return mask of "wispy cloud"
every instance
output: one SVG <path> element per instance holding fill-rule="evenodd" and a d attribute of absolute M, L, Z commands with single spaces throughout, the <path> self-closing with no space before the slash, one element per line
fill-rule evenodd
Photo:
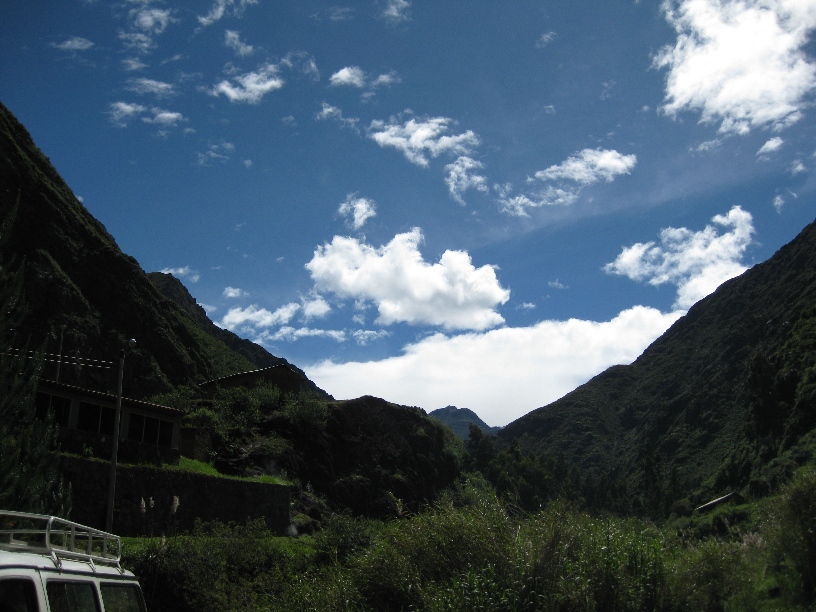
<path fill-rule="evenodd" d="M 401 79 L 397 73 L 393 71 L 380 74 L 375 77 L 370 77 L 359 66 L 346 66 L 331 75 L 329 82 L 332 87 L 352 87 L 365 90 L 362 94 L 362 100 L 368 100 L 375 96 L 378 89 L 385 86 L 390 86 L 401 82 Z"/>
<path fill-rule="evenodd" d="M 91 49 L 94 45 L 93 41 L 80 37 L 71 37 L 60 43 L 52 43 L 52 46 L 58 49 L 66 51 L 85 51 Z"/>
<path fill-rule="evenodd" d="M 497 186 L 496 190 L 499 195 L 499 203 L 501 211 L 514 216 L 527 216 L 529 209 L 547 206 L 569 206 L 577 200 L 584 187 L 601 181 L 610 182 L 619 176 L 629 174 L 634 168 L 637 162 L 636 155 L 624 155 L 615 150 L 595 149 L 584 149 L 562 162 L 535 173 L 534 178 L 527 181 L 532 184 L 538 181 L 545 183 L 543 187 L 517 195 L 513 195 L 512 185 Z"/>
<path fill-rule="evenodd" d="M 543 181 L 550 180 L 566 180 L 573 181 L 582 185 L 588 185 L 603 180 L 609 182 L 618 176 L 630 173 L 636 164 L 636 155 L 624 155 L 614 150 L 592 149 L 584 149 L 561 163 L 535 173 L 535 178 Z"/>
<path fill-rule="evenodd" d="M 346 218 L 347 225 L 355 230 L 359 230 L 365 225 L 366 221 L 376 215 L 376 205 L 374 200 L 362 197 L 357 197 L 356 193 L 347 194 L 346 200 L 338 207 L 338 214 Z"/>
<path fill-rule="evenodd" d="M 229 80 L 223 80 L 217 84 L 210 90 L 210 94 L 214 96 L 224 95 L 230 102 L 255 104 L 259 103 L 266 94 L 276 90 L 282 88 L 285 82 L 281 76 L 278 64 L 265 63 L 256 70 L 239 75 Z"/>
<path fill-rule="evenodd" d="M 129 12 L 134 26 L 139 30 L 152 35 L 162 34 L 171 22 L 175 21 L 172 16 L 170 9 L 162 9 L 145 7 L 138 9 L 134 9 Z"/>
<path fill-rule="evenodd" d="M 231 142 L 221 141 L 223 142 L 210 144 L 205 151 L 196 153 L 198 165 L 204 166 L 208 166 L 215 162 L 223 163 L 227 161 L 236 148 Z"/>
<path fill-rule="evenodd" d="M 210 10 L 206 15 L 197 17 L 198 21 L 202 27 L 208 26 L 222 19 L 225 15 L 230 14 L 235 17 L 239 17 L 243 16 L 244 9 L 248 6 L 258 4 L 258 0 L 215 0 Z"/>
<path fill-rule="evenodd" d="M 108 112 L 111 122 L 118 127 L 125 127 L 131 119 L 138 117 L 148 109 L 144 106 L 134 103 L 130 103 L 119 101 L 110 104 Z"/>
<path fill-rule="evenodd" d="M 175 96 L 178 92 L 173 84 L 146 78 L 132 78 L 127 81 L 124 88 L 129 91 L 141 94 L 152 94 L 159 98 Z"/>
<path fill-rule="evenodd" d="M 751 213 L 735 205 L 726 215 L 716 215 L 704 230 L 697 232 L 684 228 L 668 228 L 661 231 L 659 245 L 654 242 L 640 243 L 624 248 L 615 260 L 604 267 L 606 273 L 622 275 L 636 281 L 645 282 L 655 286 L 670 283 L 678 286 L 675 308 L 684 310 L 712 292 L 723 282 L 740 274 L 747 269 L 741 262 L 744 252 L 751 243 L 754 231 Z M 717 227 L 727 230 L 721 235 Z"/>
<path fill-rule="evenodd" d="M 353 238 L 335 236 L 331 243 L 319 247 L 306 267 L 314 282 L 314 289 L 318 294 L 331 293 L 340 298 L 374 303 L 379 312 L 378 323 L 385 325 L 400 322 L 416 325 L 424 324 L 440 326 L 446 329 L 486 329 L 501 324 L 504 320 L 495 308 L 509 299 L 510 292 L 499 285 L 494 267 L 487 265 L 475 269 L 467 252 L 447 250 L 436 264 L 425 262 L 418 249 L 423 235 L 417 227 L 409 232 L 399 234 L 389 243 L 377 248 Z"/>
<path fill-rule="evenodd" d="M 363 346 L 367 345 L 374 341 L 388 337 L 392 334 L 386 330 L 354 330 L 352 333 L 352 337 L 358 345 Z"/>
<path fill-rule="evenodd" d="M 178 278 L 185 278 L 193 283 L 197 283 L 200 279 L 200 273 L 187 266 L 174 268 L 165 268 L 159 271 L 166 274 L 170 274 Z"/>
<path fill-rule="evenodd" d="M 484 168 L 483 163 L 466 156 L 461 156 L 452 163 L 445 166 L 447 175 L 445 180 L 449 190 L 450 195 L 462 206 L 467 205 L 463 197 L 463 193 L 469 189 L 474 189 L 483 193 L 488 193 L 489 189 L 486 177 L 475 172 Z"/>
<path fill-rule="evenodd" d="M 427 167 L 429 163 L 428 156 L 435 158 L 442 154 L 463 155 L 470 155 L 473 149 L 481 143 L 479 137 L 471 130 L 458 134 L 451 134 L 451 126 L 456 123 L 451 119 L 444 117 L 420 118 L 412 118 L 400 123 L 400 119 L 392 117 L 388 122 L 377 120 L 371 122 L 367 135 L 382 147 L 392 147 L 402 152 L 409 161 L 420 166 Z"/>
<path fill-rule="evenodd" d="M 303 338 L 307 338 L 314 337 L 331 339 L 337 342 L 344 342 L 346 339 L 346 333 L 342 330 L 332 330 L 308 328 L 308 327 L 295 328 L 290 326 L 284 326 L 274 332 L 265 332 L 257 336 L 255 342 L 265 343 L 283 341 L 293 342 Z"/>
<path fill-rule="evenodd" d="M 654 66 L 667 69 L 666 100 L 661 109 L 669 116 L 675 116 L 682 111 L 699 111 L 703 123 L 719 123 L 720 133 L 744 134 L 755 128 L 768 127 L 780 129 L 799 121 L 807 103 L 806 97 L 816 86 L 816 67 L 808 58 L 805 48 L 816 25 L 816 12 L 810 2 L 691 0 L 664 2 L 665 16 L 677 33 L 676 44 L 664 47 L 654 58 Z"/>
<path fill-rule="evenodd" d="M 308 337 L 321 337 L 333 339 L 340 342 L 345 341 L 345 332 L 336 330 L 326 330 L 303 327 L 298 328 L 290 325 L 298 314 L 305 321 L 324 318 L 331 312 L 332 308 L 325 298 L 317 294 L 301 297 L 301 302 L 291 302 L 272 311 L 254 304 L 245 308 L 239 307 L 230 308 L 217 325 L 250 338 L 254 341 L 263 344 L 279 341 L 291 342 Z M 224 296 L 229 298 L 244 297 L 249 295 L 237 288 L 228 287 L 224 291 Z"/>
<path fill-rule="evenodd" d="M 243 290 L 239 288 L 229 286 L 224 289 L 222 294 L 224 298 L 231 299 L 236 299 L 250 296 L 249 294 Z"/>
<path fill-rule="evenodd" d="M 550 44 L 556 37 L 556 32 L 550 31 L 540 35 L 536 42 L 536 48 L 543 48 Z"/>
<path fill-rule="evenodd" d="M 265 62 L 259 66 L 256 70 L 240 74 L 221 81 L 208 90 L 209 95 L 218 96 L 223 95 L 232 102 L 239 103 L 258 104 L 266 94 L 284 87 L 285 81 L 281 75 L 282 70 L 285 69 L 303 74 L 315 80 L 319 79 L 319 73 L 315 60 L 310 54 L 303 52 L 290 52 L 277 63 Z"/>
<path fill-rule="evenodd" d="M 143 117 L 142 121 L 146 123 L 159 125 L 165 127 L 173 127 L 181 122 L 186 121 L 185 117 L 180 113 L 166 110 L 155 107 L 151 109 L 152 113 L 152 116 Z"/>
<path fill-rule="evenodd" d="M 233 50 L 238 56 L 245 57 L 251 55 L 255 51 L 252 45 L 247 44 L 240 40 L 239 32 L 232 30 L 225 30 L 225 46 Z"/>
<path fill-rule="evenodd" d="M 774 152 L 780 149 L 784 143 L 783 139 L 779 137 L 773 137 L 764 143 L 762 147 L 757 151 L 756 155 L 759 156 Z"/>
<path fill-rule="evenodd" d="M 119 39 L 122 40 L 126 48 L 139 53 L 147 53 L 156 46 L 156 45 L 152 37 L 142 32 L 132 32 L 120 31 L 118 35 Z"/>
<path fill-rule="evenodd" d="M 382 18 L 390 22 L 395 23 L 402 22 L 410 20 L 410 13 L 409 13 L 411 4 L 406 0 L 387 0 L 386 5 L 381 14 Z"/>
<path fill-rule="evenodd" d="M 358 123 L 360 119 L 351 117 L 344 117 L 341 109 L 333 106 L 323 101 L 321 109 L 318 113 L 315 114 L 315 120 L 321 121 L 332 120 L 342 127 L 345 127 L 359 133 Z"/>
<path fill-rule="evenodd" d="M 354 18 L 354 9 L 349 7 L 340 7 L 337 6 L 324 9 L 314 15 L 314 18 L 320 20 L 325 18 L 335 22 L 346 21 L 350 20 Z"/>
<path fill-rule="evenodd" d="M 236 307 L 230 309 L 220 322 L 221 326 L 231 331 L 238 331 L 255 333 L 260 329 L 275 327 L 289 323 L 301 308 L 300 303 L 292 302 L 273 311 L 253 305 L 246 308 Z"/>
<path fill-rule="evenodd" d="M 118 36 L 123 42 L 126 48 L 139 53 L 147 53 L 156 47 L 155 38 L 164 33 L 170 24 L 179 21 L 173 15 L 173 10 L 151 7 L 145 3 L 139 7 L 131 9 L 128 13 L 128 24 L 127 29 L 119 31 Z"/>
<path fill-rule="evenodd" d="M 149 66 L 138 58 L 127 58 L 122 60 L 122 66 L 124 70 L 129 71 L 134 71 L 143 70 Z"/>
<path fill-rule="evenodd" d="M 110 104 L 108 112 L 111 122 L 118 127 L 126 127 L 132 119 L 141 119 L 142 123 L 153 124 L 163 128 L 169 128 L 177 126 L 178 124 L 187 120 L 181 113 L 156 107 L 149 108 L 145 106 L 135 103 L 129 103 L 120 101 Z M 166 135 L 165 131 L 160 135 Z"/>

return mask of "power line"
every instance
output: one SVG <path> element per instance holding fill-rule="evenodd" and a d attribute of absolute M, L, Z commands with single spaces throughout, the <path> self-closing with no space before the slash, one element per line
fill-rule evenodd
<path fill-rule="evenodd" d="M 39 354 L 34 351 L 26 351 L 12 348 L 4 354 L 11 356 L 15 356 L 30 359 L 40 358 L 42 354 L 42 361 L 50 363 L 61 363 L 83 367 L 103 369 L 111 369 L 113 362 L 101 360 L 92 359 L 76 356 L 65 355 L 61 356 L 57 354 L 49 353 L 45 353 Z"/>

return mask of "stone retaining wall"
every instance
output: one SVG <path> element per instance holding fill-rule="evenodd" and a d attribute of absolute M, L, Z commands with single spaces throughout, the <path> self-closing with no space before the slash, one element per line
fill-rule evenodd
<path fill-rule="evenodd" d="M 175 470 L 164 470 L 152 466 L 119 464 L 117 472 L 113 534 L 128 536 L 171 534 L 191 530 L 197 517 L 205 521 L 215 520 L 244 523 L 248 519 L 265 518 L 268 527 L 283 536 L 289 525 L 290 490 L 288 486 L 222 478 Z M 76 522 L 101 529 L 105 529 L 110 464 L 105 461 L 62 455 L 61 462 L 62 473 L 71 484 L 73 508 L 70 519 Z M 179 497 L 179 506 L 175 514 L 170 513 L 174 496 Z M 145 513 L 140 512 L 141 499 L 145 500 Z M 150 498 L 155 504 L 150 509 Z"/>

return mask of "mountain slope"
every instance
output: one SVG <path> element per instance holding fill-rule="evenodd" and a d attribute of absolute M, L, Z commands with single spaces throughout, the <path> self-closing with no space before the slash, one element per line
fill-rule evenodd
<path fill-rule="evenodd" d="M 502 428 L 488 426 L 476 413 L 467 408 L 458 408 L 454 406 L 446 406 L 448 407 L 433 410 L 427 416 L 437 419 L 449 426 L 454 433 L 462 440 L 467 440 L 469 436 L 469 430 L 470 424 L 477 425 L 482 431 L 494 435 Z"/>
<path fill-rule="evenodd" d="M 230 348 L 219 335 L 207 333 L 186 311 L 160 293 L 134 259 L 122 253 L 112 236 L 80 203 L 16 118 L 0 103 L 0 219 L 14 218 L 11 233 L 0 256 L 24 276 L 25 315 L 19 334 L 33 339 L 35 345 L 44 345 L 47 352 L 58 353 L 61 336 L 64 356 L 115 362 L 127 338 L 135 338 L 138 344 L 126 359 L 124 393 L 137 397 L 155 394 L 183 384 L 191 384 L 258 367 L 277 358 L 262 355 L 263 349 Z M 108 369 L 63 364 L 60 373 L 61 381 L 106 390 L 115 388 L 116 364 Z M 45 377 L 55 375 L 53 364 L 46 364 Z"/>
<path fill-rule="evenodd" d="M 816 423 L 816 225 L 810 225 L 766 262 L 723 284 L 717 291 L 694 306 L 630 366 L 614 366 L 556 402 L 536 410 L 508 425 L 498 436 L 505 445 L 516 439 L 524 449 L 552 456 L 562 456 L 603 486 L 622 487 L 619 492 L 660 488 L 669 503 L 691 493 L 701 497 L 739 486 L 758 495 L 775 485 L 766 468 L 773 461 L 789 463 L 776 476 L 813 457 L 808 435 Z"/>

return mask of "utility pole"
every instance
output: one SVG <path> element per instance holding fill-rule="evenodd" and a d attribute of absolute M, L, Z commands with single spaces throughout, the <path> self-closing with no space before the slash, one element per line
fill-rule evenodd
<path fill-rule="evenodd" d="M 114 501 L 115 495 L 116 475 L 120 429 L 123 374 L 124 363 L 126 348 L 120 350 L 119 360 L 118 383 L 116 401 L 111 463 L 109 483 L 108 500 L 106 523 L 106 531 L 111 534 L 113 525 Z M 133 348 L 136 344 L 135 338 L 128 341 L 128 347 Z"/>
<path fill-rule="evenodd" d="M 62 356 L 64 332 L 67 326 L 64 324 L 61 325 L 61 330 L 59 348 L 57 363 L 55 380 L 57 383 L 59 382 Z"/>

